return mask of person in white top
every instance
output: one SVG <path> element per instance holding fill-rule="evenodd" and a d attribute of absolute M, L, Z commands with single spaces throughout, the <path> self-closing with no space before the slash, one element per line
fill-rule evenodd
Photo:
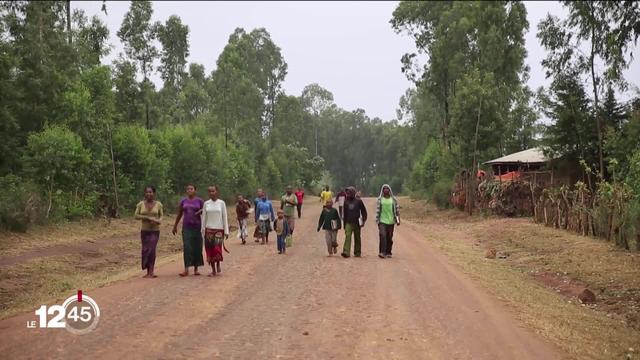
<path fill-rule="evenodd" d="M 208 191 L 210 199 L 205 202 L 203 206 L 202 217 L 202 232 L 207 259 L 212 269 L 212 273 L 208 276 L 215 276 L 216 272 L 221 274 L 221 262 L 223 261 L 222 248 L 228 253 L 223 241 L 229 237 L 229 230 L 226 205 L 224 201 L 218 198 L 218 187 L 214 185 L 208 188 Z"/>

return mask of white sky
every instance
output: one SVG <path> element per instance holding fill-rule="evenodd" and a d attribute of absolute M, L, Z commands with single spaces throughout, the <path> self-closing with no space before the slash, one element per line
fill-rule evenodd
<path fill-rule="evenodd" d="M 400 71 L 402 54 L 415 50 L 413 41 L 407 36 L 395 34 L 389 23 L 393 11 L 397 5 L 396 1 L 380 2 L 181 2 L 162 1 L 153 3 L 153 20 L 164 22 L 169 16 L 176 14 L 189 26 L 190 62 L 203 63 L 208 74 L 215 68 L 215 63 L 235 28 L 241 27 L 248 31 L 260 27 L 265 27 L 281 50 L 288 65 L 288 74 L 284 83 L 285 93 L 299 96 L 305 85 L 316 82 L 332 92 L 337 105 L 348 110 L 363 108 L 371 118 L 378 117 L 384 120 L 394 119 L 399 98 L 411 84 Z M 527 62 L 531 68 L 529 84 L 533 90 L 548 83 L 540 63 L 545 53 L 536 38 L 537 24 L 549 12 L 559 16 L 566 13 L 558 2 L 526 2 L 530 27 L 526 40 L 528 55 Z M 129 2 L 106 1 L 108 16 L 101 12 L 102 1 L 89 2 L 71 1 L 72 7 L 84 9 L 89 16 L 98 14 L 110 29 L 111 44 L 115 47 L 104 62 L 109 63 L 123 50 L 116 34 L 129 7 Z M 635 60 L 625 73 L 627 81 L 637 84 L 640 74 L 640 65 Z M 159 76 L 155 76 L 156 82 L 160 84 Z"/>

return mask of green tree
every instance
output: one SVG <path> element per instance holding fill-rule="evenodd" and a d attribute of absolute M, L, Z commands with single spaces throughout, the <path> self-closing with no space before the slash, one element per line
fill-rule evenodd
<path fill-rule="evenodd" d="M 182 111 L 184 114 L 184 120 L 190 122 L 196 119 L 202 114 L 209 110 L 211 106 L 211 99 L 207 91 L 207 84 L 208 80 L 205 74 L 204 65 L 192 63 L 189 67 L 189 72 L 185 78 L 179 97 L 182 105 Z"/>
<path fill-rule="evenodd" d="M 563 5 L 569 10 L 569 17 L 563 20 L 550 15 L 538 25 L 538 37 L 541 43 L 548 51 L 547 57 L 542 61 L 547 70 L 547 77 L 559 75 L 569 67 L 577 69 L 579 74 L 589 74 L 593 98 L 592 117 L 595 121 L 598 138 L 598 170 L 601 177 L 605 176 L 605 162 L 603 150 L 604 128 L 600 114 L 600 93 L 605 83 L 615 84 L 624 89 L 625 84 L 621 71 L 628 67 L 629 61 L 627 54 L 631 42 L 636 43 L 640 30 L 640 23 L 638 19 L 639 7 L 638 3 L 632 1 L 612 2 L 585 1 L 581 2 L 564 1 Z M 587 41 L 589 48 L 588 53 L 581 52 L 581 43 Z M 601 61 L 605 66 L 604 71 L 597 71 L 597 65 Z"/>
<path fill-rule="evenodd" d="M 598 160 L 598 138 L 596 128 L 592 126 L 592 119 L 589 111 L 591 103 L 578 76 L 574 73 L 555 77 L 551 85 L 551 96 L 547 96 L 546 92 L 542 89 L 538 90 L 538 95 L 541 107 L 548 118 L 554 122 L 545 129 L 543 141 L 551 153 L 552 157 L 565 156 L 576 164 L 579 160 L 583 160 L 590 166 L 597 166 Z"/>
<path fill-rule="evenodd" d="M 153 63 L 159 54 L 157 49 L 153 43 L 157 36 L 155 26 L 151 23 L 151 19 L 153 12 L 151 1 L 132 1 L 129 9 L 117 34 L 123 43 L 125 52 L 129 58 L 137 62 L 144 78 L 141 87 L 145 105 L 145 120 L 146 128 L 150 129 L 151 125 L 149 117 L 149 108 L 151 87 L 149 77 L 153 69 Z"/>
<path fill-rule="evenodd" d="M 275 102 L 277 98 L 282 92 L 282 85 L 287 73 L 287 65 L 283 58 L 279 47 L 273 42 L 269 33 L 263 28 L 254 29 L 249 33 L 238 27 L 230 37 L 227 45 L 220 56 L 218 62 L 219 68 L 221 63 L 232 68 L 241 74 L 240 77 L 246 78 L 259 89 L 263 104 L 261 119 L 261 130 L 262 134 L 268 134 L 273 126 Z"/>
<path fill-rule="evenodd" d="M 173 14 L 164 24 L 156 24 L 157 37 L 162 45 L 162 50 L 160 56 L 161 63 L 159 70 L 164 83 L 165 88 L 179 89 L 186 74 L 185 69 L 187 62 L 187 58 L 189 55 L 189 44 L 188 39 L 189 31 L 189 27 L 183 24 L 180 18 Z"/>
<path fill-rule="evenodd" d="M 222 130 L 226 148 L 231 137 L 247 147 L 263 138 L 262 116 L 264 109 L 263 99 L 258 86 L 252 80 L 249 74 L 236 66 L 242 56 L 238 49 L 230 43 L 219 57 L 217 63 L 217 68 L 211 75 L 210 91 L 216 113 L 220 119 L 220 123 L 214 126 Z"/>
<path fill-rule="evenodd" d="M 136 65 L 120 56 L 113 64 L 114 70 L 114 77 L 113 81 L 115 86 L 116 108 L 119 122 L 132 124 L 137 123 L 143 123 L 143 118 L 142 114 L 144 110 L 142 103 L 143 101 L 141 92 L 136 79 Z"/>
<path fill-rule="evenodd" d="M 12 110 L 20 130 L 16 135 L 20 145 L 24 145 L 28 133 L 41 131 L 46 123 L 55 116 L 54 109 L 69 81 L 78 75 L 73 49 L 68 45 L 66 30 L 66 11 L 64 2 L 58 1 L 40 2 L 35 1 L 5 2 L 0 4 L 0 16 L 4 25 L 3 36 L 8 43 L 5 48 L 9 53 L 4 55 L 15 59 L 14 68 L 10 70 L 14 77 L 15 89 Z"/>
<path fill-rule="evenodd" d="M 80 137 L 64 127 L 49 127 L 41 132 L 30 135 L 27 143 L 25 155 L 23 159 L 25 173 L 46 189 L 48 200 L 46 215 L 48 219 L 52 207 L 54 192 L 58 190 L 70 190 L 83 184 L 86 179 L 86 169 L 90 162 L 90 154 L 83 146 Z"/>
<path fill-rule="evenodd" d="M 136 125 L 125 125 L 117 128 L 113 135 L 113 148 L 117 169 L 119 189 L 119 195 L 125 205 L 130 207 L 135 204 L 136 199 L 140 197 L 145 186 L 150 184 L 156 186 L 159 193 L 167 193 L 171 185 L 167 180 L 168 160 L 158 156 L 159 149 L 151 140 L 148 130 Z"/>
<path fill-rule="evenodd" d="M 326 110 L 330 108 L 334 105 L 334 101 L 333 94 L 316 83 L 313 83 L 306 86 L 303 90 L 301 96 L 301 104 L 307 115 L 304 123 L 308 125 L 304 128 L 313 128 L 313 136 L 310 138 L 308 133 L 305 137 L 307 140 L 306 144 L 309 149 L 315 149 L 315 155 L 318 156 L 318 131 L 320 115 Z"/>
<path fill-rule="evenodd" d="M 107 42 L 109 35 L 109 31 L 105 24 L 95 15 L 88 20 L 83 10 L 77 10 L 74 13 L 73 18 L 75 25 L 73 37 L 74 39 L 74 48 L 77 52 L 79 60 L 79 64 L 82 69 L 87 69 L 101 64 L 101 59 L 110 53 L 110 48 Z"/>

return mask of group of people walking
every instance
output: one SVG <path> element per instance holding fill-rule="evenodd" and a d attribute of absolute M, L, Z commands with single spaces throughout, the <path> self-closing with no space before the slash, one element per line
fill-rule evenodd
<path fill-rule="evenodd" d="M 337 233 L 344 225 L 345 238 L 341 255 L 346 258 L 351 257 L 351 247 L 352 239 L 354 247 L 353 254 L 356 258 L 361 256 L 361 247 L 362 241 L 361 230 L 366 224 L 368 217 L 366 208 L 358 193 L 354 187 L 348 187 L 336 193 L 335 202 L 338 206 L 338 211 L 334 207 L 333 194 L 327 185 L 319 196 L 324 205 L 318 224 L 317 230 L 324 229 L 328 255 L 337 254 Z M 376 204 L 376 222 L 379 232 L 379 258 L 392 258 L 393 234 L 395 226 L 400 224 L 399 208 L 397 200 L 388 184 L 384 184 L 381 188 Z"/>
<path fill-rule="evenodd" d="M 210 277 L 220 273 L 223 260 L 223 251 L 228 252 L 224 242 L 229 238 L 229 226 L 226 203 L 220 199 L 217 186 L 208 186 L 209 199 L 205 201 L 196 196 L 196 187 L 190 183 L 186 188 L 186 195 L 179 203 L 172 233 L 176 236 L 181 219 L 182 228 L 184 271 L 178 274 L 182 277 L 188 276 L 190 268 L 193 267 L 193 275 L 200 275 L 198 268 L 204 266 L 202 249 L 204 244 L 207 264 L 211 267 Z M 304 189 L 300 188 L 295 191 L 289 185 L 280 200 L 280 207 L 276 212 L 272 203 L 263 189 L 257 189 L 256 197 L 252 203 L 241 195 L 237 196 L 235 207 L 238 224 L 238 237 L 244 245 L 249 237 L 248 220 L 252 212 L 256 226 L 253 234 L 256 243 L 269 244 L 269 234 L 275 231 L 278 254 L 285 254 L 287 246 L 290 246 L 295 228 L 296 217 L 302 217 L 302 206 L 304 199 Z M 328 255 L 338 254 L 338 231 L 344 228 L 345 238 L 341 255 L 346 258 L 351 257 L 351 244 L 353 239 L 353 255 L 360 258 L 362 241 L 361 230 L 365 225 L 368 217 L 365 205 L 355 187 L 348 187 L 337 194 L 335 199 L 338 209 L 334 207 L 333 194 L 327 185 L 320 195 L 323 208 L 318 221 L 317 231 L 324 230 Z M 156 252 L 164 210 L 162 203 L 156 200 L 156 189 L 152 186 L 146 186 L 144 193 L 144 199 L 137 204 L 134 217 L 141 221 L 142 269 L 147 271 L 143 278 L 155 278 L 154 268 L 156 256 Z M 382 186 L 376 205 L 376 221 L 379 231 L 379 258 L 391 258 L 392 252 L 394 227 L 400 223 L 398 202 L 388 184 Z"/>

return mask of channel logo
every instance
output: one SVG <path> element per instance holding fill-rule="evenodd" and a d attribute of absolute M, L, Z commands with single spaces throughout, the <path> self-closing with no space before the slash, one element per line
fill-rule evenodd
<path fill-rule="evenodd" d="M 42 305 L 35 311 L 35 315 L 39 318 L 36 320 L 27 321 L 27 328 L 56 329 L 63 328 L 72 333 L 78 335 L 84 335 L 94 330 L 97 326 L 100 319 L 100 309 L 96 302 L 89 296 L 83 295 L 82 290 L 78 290 L 76 295 L 69 297 L 60 305 L 51 305 L 53 306 Z"/>

